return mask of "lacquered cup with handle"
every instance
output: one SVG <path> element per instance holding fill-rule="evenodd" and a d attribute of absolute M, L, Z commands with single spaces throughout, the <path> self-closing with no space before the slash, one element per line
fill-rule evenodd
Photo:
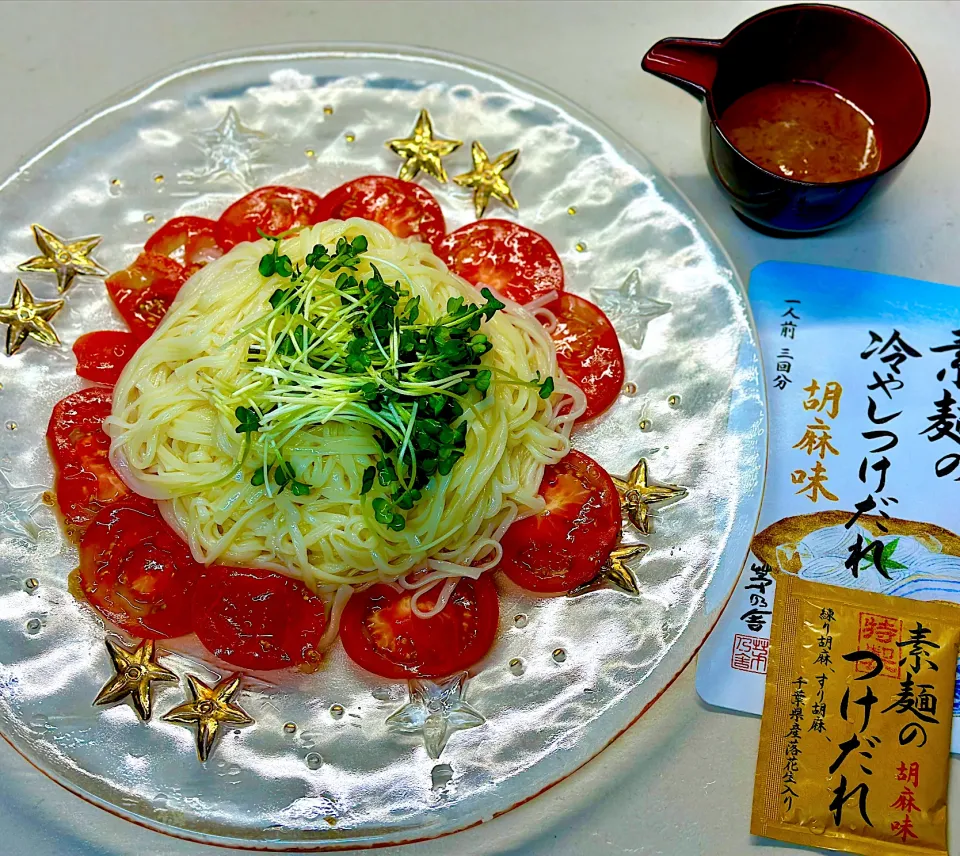
<path fill-rule="evenodd" d="M 863 207 L 865 199 L 890 182 L 920 141 L 930 114 L 930 90 L 919 60 L 898 36 L 875 20 L 851 10 L 819 3 L 776 7 L 748 19 L 721 40 L 669 38 L 656 43 L 643 58 L 643 69 L 694 94 L 703 104 L 702 140 L 709 171 L 740 217 L 756 229 L 783 236 L 815 234 L 838 225 Z M 854 103 L 872 119 L 880 147 L 879 167 L 875 172 L 845 181 L 826 183 L 801 181 L 764 169 L 741 153 L 721 130 L 720 119 L 727 108 L 740 97 L 769 83 L 809 80 L 830 87 Z"/>

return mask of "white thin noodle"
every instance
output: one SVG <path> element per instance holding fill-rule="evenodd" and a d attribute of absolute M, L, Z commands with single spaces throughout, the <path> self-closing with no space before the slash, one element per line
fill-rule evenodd
<path fill-rule="evenodd" d="M 532 310 L 535 317 L 541 322 L 548 333 L 553 333 L 557 326 L 558 322 L 557 316 L 550 310 L 543 307 L 539 307 Z"/>
<path fill-rule="evenodd" d="M 524 308 L 535 316 L 541 323 L 547 332 L 552 334 L 556 328 L 558 323 L 557 317 L 551 309 L 546 308 L 547 304 L 551 303 L 559 297 L 559 292 L 554 289 L 529 302 L 524 304 Z"/>
<path fill-rule="evenodd" d="M 417 570 L 427 575 L 417 583 L 416 600 L 441 578 L 476 577 L 500 559 L 499 539 L 512 521 L 542 511 L 544 502 L 537 494 L 545 466 L 559 461 L 570 449 L 570 428 L 586 406 L 584 394 L 561 373 L 549 334 L 530 311 L 512 302 L 481 328 L 495 346 L 482 362 L 522 379 L 554 377 L 556 392 L 547 400 L 540 399 L 537 388 L 498 382 L 496 373 L 486 399 L 467 413 L 466 452 L 449 475 L 433 477 L 400 533 L 388 530 L 374 520 L 369 494 L 360 498 L 362 475 L 378 453 L 371 427 L 334 416 L 323 425 L 299 430 L 288 442 L 284 453 L 310 488 L 309 495 L 275 494 L 249 482 L 263 457 L 255 445 L 238 471 L 244 440 L 236 431 L 235 407 L 244 403 L 242 390 L 264 382 L 257 363 L 245 362 L 249 340 L 232 341 L 240 329 L 269 311 L 268 298 L 282 281 L 260 277 L 257 263 L 271 245 L 263 241 L 242 244 L 201 270 L 185 285 L 159 328 L 131 359 L 115 388 L 112 414 L 106 421 L 114 466 L 133 491 L 159 500 L 163 517 L 186 539 L 198 561 L 269 568 L 299 579 L 329 598 L 341 586 L 396 581 Z M 386 276 L 396 275 L 421 301 L 421 318 L 433 319 L 444 313 L 448 298 L 461 295 L 472 303 L 479 299 L 474 287 L 450 273 L 424 243 L 398 239 L 378 224 L 356 219 L 321 223 L 283 241 L 281 250 L 297 264 L 318 242 L 332 248 L 340 236 L 367 236 L 369 256 Z M 453 592 L 455 583 L 444 585 L 435 608 Z M 358 269 L 363 276 L 371 271 L 366 260 Z"/>
<path fill-rule="evenodd" d="M 528 302 L 522 305 L 531 312 L 543 307 L 559 298 L 559 292 L 556 290 L 551 290 Z"/>
<path fill-rule="evenodd" d="M 329 606 L 328 622 L 325 631 L 315 647 L 321 653 L 327 650 L 335 641 L 339 634 L 340 621 L 343 610 L 354 589 L 348 585 L 340 585 L 336 590 L 332 599 L 328 600 Z"/>
<path fill-rule="evenodd" d="M 453 593 L 461 577 L 450 577 L 445 579 L 440 593 L 433 607 L 426 610 L 421 610 L 419 606 L 419 598 L 434 586 L 427 587 L 418 589 L 411 598 L 410 605 L 414 615 L 424 619 L 433 617 L 444 609 Z"/>

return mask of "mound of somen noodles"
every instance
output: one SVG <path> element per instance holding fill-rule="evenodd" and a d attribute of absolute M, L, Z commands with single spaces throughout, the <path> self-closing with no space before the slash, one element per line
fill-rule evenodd
<path fill-rule="evenodd" d="M 289 237 L 242 244 L 193 275 L 160 326 L 129 362 L 116 386 L 107 430 L 112 439 L 111 461 L 132 490 L 158 500 L 164 517 L 186 539 L 198 561 L 268 568 L 293 576 L 320 592 L 380 580 L 420 589 L 443 578 L 476 577 L 500 559 L 499 539 L 515 519 L 543 510 L 538 491 L 544 469 L 568 453 L 571 426 L 584 407 L 583 395 L 559 370 L 553 343 L 531 307 L 520 307 L 454 277 L 422 242 L 399 239 L 378 224 L 354 219 L 325 222 Z"/>

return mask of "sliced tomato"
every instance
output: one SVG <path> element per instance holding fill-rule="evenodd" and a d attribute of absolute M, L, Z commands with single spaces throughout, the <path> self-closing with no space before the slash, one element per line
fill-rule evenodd
<path fill-rule="evenodd" d="M 100 510 L 114 500 L 127 496 L 130 492 L 112 469 L 102 468 L 98 470 L 90 466 L 71 465 L 57 474 L 54 483 L 57 504 L 65 520 L 75 532 L 82 532 Z"/>
<path fill-rule="evenodd" d="M 496 588 L 487 574 L 476 580 L 461 578 L 444 609 L 430 619 L 414 616 L 411 609 L 411 592 L 398 592 L 389 585 L 378 584 L 351 597 L 341 617 L 340 636 L 347 654 L 358 665 L 375 674 L 392 679 L 415 677 L 440 677 L 467 669 L 477 663 L 491 648 L 499 621 L 499 604 Z M 435 605 L 443 584 L 439 584 L 418 600 L 418 608 L 424 612 Z"/>
<path fill-rule="evenodd" d="M 581 419 L 590 419 L 607 409 L 619 396 L 624 380 L 624 362 L 616 331 L 601 309 L 589 301 L 572 294 L 565 293 L 547 306 L 557 317 L 557 324 L 551 335 L 556 347 L 558 363 L 565 375 L 583 391 L 587 399 L 587 407 Z"/>
<path fill-rule="evenodd" d="M 80 543 L 80 585 L 90 604 L 112 623 L 140 638 L 164 638 L 182 636 L 192 631 L 192 597 L 204 567 L 194 560 L 188 547 L 161 517 L 154 502 L 137 496 L 132 496 L 100 510 L 88 527 Z"/>
<path fill-rule="evenodd" d="M 109 438 L 103 430 L 103 421 L 110 414 L 112 407 L 112 390 L 93 387 L 81 390 L 68 396 L 57 403 L 53 409 L 48 425 L 47 437 L 55 463 L 61 468 L 75 459 L 78 446 L 90 437 L 94 437 L 106 447 L 109 448 Z"/>
<path fill-rule="evenodd" d="M 110 439 L 103 429 L 103 420 L 110 414 L 112 405 L 112 391 L 101 386 L 82 390 L 63 399 L 54 407 L 48 426 L 47 437 L 58 472 L 55 482 L 55 490 L 58 506 L 67 522 L 75 526 L 84 526 L 106 505 L 131 493 L 109 462 Z"/>
<path fill-rule="evenodd" d="M 293 228 L 311 225 L 325 218 L 317 215 L 322 201 L 320 196 L 307 190 L 282 186 L 265 186 L 251 192 L 226 209 L 217 222 L 215 228 L 216 242 L 226 252 L 238 243 L 260 240 L 258 229 L 269 235 L 277 235 Z"/>
<path fill-rule="evenodd" d="M 140 343 L 137 337 L 131 333 L 122 331 L 97 331 L 84 334 L 78 338 L 73 347 L 77 362 L 77 372 L 79 376 L 98 383 L 115 384 L 126 364 L 138 348 Z"/>
<path fill-rule="evenodd" d="M 145 341 L 159 325 L 188 275 L 184 267 L 174 260 L 160 253 L 144 252 L 128 267 L 111 275 L 106 281 L 106 287 L 116 308 L 139 340 Z"/>
<path fill-rule="evenodd" d="M 273 670 L 319 661 L 316 647 L 327 625 L 324 602 L 300 582 L 271 571 L 247 568 L 213 566 L 206 570 L 193 595 L 193 622 L 195 631 L 205 647 L 222 660 L 242 669 Z"/>
<path fill-rule="evenodd" d="M 539 493 L 547 503 L 545 509 L 537 515 L 518 520 L 508 529 L 501 541 L 503 556 L 498 566 L 516 584 L 533 591 L 554 593 L 568 591 L 594 578 L 614 547 L 620 531 L 620 507 L 617 491 L 609 475 L 592 459 L 574 449 L 557 464 L 546 467 Z"/>
<path fill-rule="evenodd" d="M 445 235 L 446 229 L 442 211 L 437 201 L 429 191 L 417 184 L 388 176 L 370 175 L 351 181 L 332 190 L 324 199 L 319 220 L 337 219 L 345 220 L 354 216 L 380 223 L 399 238 L 418 238 L 436 248 Z"/>
<path fill-rule="evenodd" d="M 222 256 L 224 251 L 218 244 L 215 235 L 216 221 L 205 218 L 192 216 L 185 216 L 172 219 L 153 234 L 147 241 L 144 247 L 145 251 L 165 255 L 185 267 L 201 266 Z"/>
<path fill-rule="evenodd" d="M 446 236 L 436 250 L 452 272 L 478 287 L 487 286 L 518 303 L 524 304 L 551 291 L 562 292 L 564 287 L 564 275 L 561 261 L 549 241 L 540 234 L 513 222 L 497 219 L 489 219 L 471 223 Z"/>

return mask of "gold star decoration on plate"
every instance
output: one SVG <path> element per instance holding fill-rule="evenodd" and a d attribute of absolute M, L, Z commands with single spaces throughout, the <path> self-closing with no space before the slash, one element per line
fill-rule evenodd
<path fill-rule="evenodd" d="M 6 355 L 13 356 L 28 338 L 32 338 L 47 346 L 55 346 L 61 343 L 50 321 L 63 307 L 65 302 L 62 298 L 51 301 L 36 301 L 28 288 L 21 280 L 17 278 L 10 305 L 0 307 L 0 324 L 8 325 L 6 344 Z"/>
<path fill-rule="evenodd" d="M 144 641 L 132 652 L 109 639 L 105 640 L 116 674 L 102 687 L 94 701 L 94 705 L 104 705 L 113 703 L 129 697 L 136 712 L 142 721 L 149 721 L 152 711 L 151 686 L 153 682 L 178 682 L 177 675 L 159 664 L 156 660 L 155 643 L 151 640 Z"/>
<path fill-rule="evenodd" d="M 605 588 L 613 588 L 632 595 L 639 595 L 640 590 L 635 576 L 626 563 L 630 560 L 636 559 L 644 555 L 650 548 L 645 544 L 632 544 L 630 545 L 620 545 L 614 548 L 598 574 L 594 579 L 570 591 L 568 595 L 573 596 Z"/>
<path fill-rule="evenodd" d="M 197 753 L 201 762 L 205 762 L 208 758 L 222 726 L 244 726 L 253 724 L 254 720 L 231 701 L 240 691 L 240 676 L 225 679 L 212 688 L 206 685 L 195 676 L 187 675 L 187 680 L 193 699 L 174 708 L 161 718 L 165 721 L 197 728 L 196 741 Z"/>
<path fill-rule="evenodd" d="M 650 550 L 648 546 L 641 544 L 633 545 L 620 545 L 613 550 L 601 570 L 602 579 L 619 589 L 627 593 L 636 595 L 640 593 L 639 586 L 634 575 L 625 562 L 640 557 Z"/>
<path fill-rule="evenodd" d="M 101 236 L 93 236 L 71 239 L 61 239 L 52 232 L 37 224 L 32 224 L 34 237 L 41 254 L 29 259 L 18 266 L 19 271 L 34 272 L 55 272 L 57 279 L 58 293 L 64 293 L 71 287 L 77 275 L 104 277 L 108 272 L 89 256 L 102 240 Z"/>
<path fill-rule="evenodd" d="M 613 480 L 621 499 L 622 509 L 630 521 L 641 534 L 649 534 L 650 507 L 656 504 L 681 498 L 687 494 L 686 488 L 675 485 L 654 485 L 649 483 L 647 462 L 642 458 L 625 479 L 613 476 Z"/>
<path fill-rule="evenodd" d="M 482 218 L 491 198 L 495 198 L 512 208 L 518 209 L 518 204 L 503 173 L 514 164 L 519 154 L 518 148 L 502 154 L 492 162 L 483 146 L 475 140 L 470 147 L 474 166 L 471 172 L 454 176 L 454 180 L 458 185 L 473 189 L 473 200 L 477 219 Z"/>
<path fill-rule="evenodd" d="M 422 108 L 410 137 L 390 140 L 386 144 L 392 151 L 405 160 L 399 172 L 399 178 L 411 182 L 421 170 L 441 182 L 446 182 L 448 177 L 441 158 L 449 155 L 463 144 L 461 140 L 447 140 L 435 138 L 431 119 L 427 110 Z"/>

